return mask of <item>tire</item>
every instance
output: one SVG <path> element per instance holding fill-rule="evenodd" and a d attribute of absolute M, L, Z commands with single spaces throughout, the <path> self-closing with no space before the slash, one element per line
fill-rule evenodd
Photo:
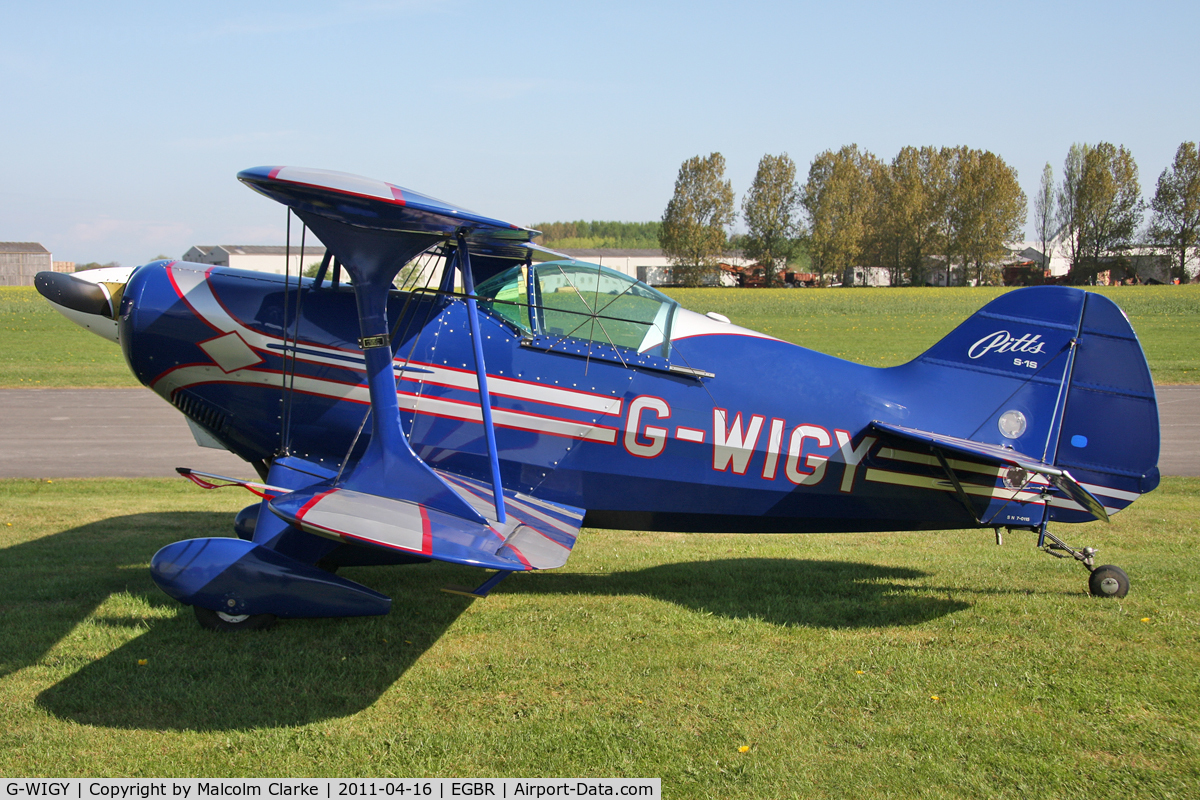
<path fill-rule="evenodd" d="M 1127 575 L 1121 568 L 1111 565 L 1103 565 L 1093 569 L 1089 577 L 1089 592 L 1093 597 L 1112 598 L 1124 598 L 1129 590 L 1129 579 Z"/>
<path fill-rule="evenodd" d="M 271 627 L 276 621 L 275 615 L 269 614 L 247 615 L 231 615 L 197 606 L 193 606 L 194 613 L 201 627 L 206 629 L 225 632 L 255 630 L 261 630 Z"/>

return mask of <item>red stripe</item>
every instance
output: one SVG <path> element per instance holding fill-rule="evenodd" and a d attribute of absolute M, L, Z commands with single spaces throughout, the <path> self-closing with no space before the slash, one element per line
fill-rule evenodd
<path fill-rule="evenodd" d="M 207 489 L 216 489 L 236 487 L 241 487 L 261 498 L 268 499 L 275 496 L 259 490 L 248 485 L 247 483 L 238 481 L 222 484 L 216 484 L 206 480 L 191 472 L 181 473 L 183 476 L 202 488 Z"/>
<path fill-rule="evenodd" d="M 230 321 L 251 333 L 273 342 L 285 343 L 281 338 L 257 329 L 240 318 L 229 308 L 215 291 L 211 283 L 212 266 L 205 271 L 205 280 L 211 297 L 218 306 L 226 315 Z M 359 355 L 361 350 L 317 343 L 309 340 L 301 340 L 296 346 L 306 346 L 355 355 Z M 250 345 L 253 349 L 268 352 L 275 352 L 268 348 Z M 202 321 L 211 325 L 207 317 L 201 316 Z M 297 354 L 298 360 L 306 360 L 302 354 Z M 313 363 L 324 363 L 322 362 L 309 362 Z M 356 368 L 349 365 L 351 369 Z"/>
<path fill-rule="evenodd" d="M 547 430 L 517 421 L 507 423 L 493 420 L 494 427 L 523 431 L 583 441 L 595 441 L 606 444 L 614 444 L 618 441 L 619 433 L 617 429 L 584 421 L 561 418 L 513 409 L 499 408 L 495 410 L 505 411 L 535 420 L 539 419 L 565 423 L 586 428 L 586 433 L 578 435 Z M 465 408 L 482 409 L 480 404 L 441 396 L 425 395 L 397 390 L 397 394 L 402 396 L 441 402 Z M 457 415 L 418 408 L 412 409 L 401 408 L 402 411 L 447 419 L 452 419 L 482 425 L 481 419 L 470 419 L 465 415 Z M 599 431 L 611 435 L 611 442 L 607 436 L 603 439 L 589 439 L 587 434 L 593 431 Z M 454 389 L 458 387 L 447 387 Z"/>
<path fill-rule="evenodd" d="M 173 266 L 167 266 L 167 277 L 170 282 L 170 286 L 184 303 L 199 320 L 210 327 L 218 333 L 226 333 L 207 319 L 191 303 L 184 294 L 184 290 L 180 289 L 178 283 L 175 283 L 175 270 Z M 209 274 L 212 270 L 211 265 L 209 269 L 204 271 L 204 282 L 208 284 Z"/>
<path fill-rule="evenodd" d="M 608 426 L 592 424 L 588 422 L 500 408 L 531 420 L 543 420 L 566 423 L 586 428 L 586 433 L 578 435 L 547 430 L 519 420 L 510 423 L 493 421 L 495 427 L 569 439 L 575 441 L 590 441 L 611 445 L 619 442 L 619 430 Z M 278 390 L 278 386 L 250 381 L 238 381 L 215 378 L 210 380 L 201 380 L 174 387 L 173 392 L 203 385 L 235 385 Z M 466 414 L 442 413 L 418 407 L 414 409 L 401 408 L 401 412 L 478 424 L 482 424 L 480 419 L 469 419 Z M 304 389 L 297 387 L 289 390 L 301 395 L 328 398 L 360 405 L 368 405 L 370 400 L 361 400 L 324 391 Z M 443 397 L 422 396 L 415 393 L 398 391 L 397 394 L 416 399 L 435 400 L 466 409 L 480 409 L 480 404 Z M 171 373 L 190 367 L 220 367 L 211 362 L 182 365 L 167 370 L 150 381 L 151 385 L 167 379 Z M 271 369 L 257 369 L 247 367 L 235 371 L 241 374 L 283 375 L 282 371 Z M 322 382 L 346 387 L 367 388 L 364 384 L 336 381 L 325 378 L 312 378 Z M 605 434 L 603 438 L 589 437 L 593 432 Z M 266 352 L 277 356 L 278 354 L 251 347 L 257 353 Z"/>
<path fill-rule="evenodd" d="M 528 569 L 533 569 L 531 564 L 516 547 L 510 544 L 506 544 L 504 547 L 511 551 L 524 566 Z"/>
<path fill-rule="evenodd" d="M 296 515 L 297 520 L 302 521 L 305 515 L 309 511 L 324 498 L 339 490 L 334 488 L 320 493 L 316 495 L 309 501 L 303 505 Z"/>
<path fill-rule="evenodd" d="M 492 506 L 492 513 L 495 514 L 494 500 L 489 496 L 485 496 L 473 486 L 455 481 L 454 483 L 465 492 L 482 501 Z M 504 538 L 499 532 L 489 525 L 488 530 L 503 542 Z"/>
<path fill-rule="evenodd" d="M 488 373 L 487 377 L 492 380 L 504 380 L 512 383 L 523 384 L 535 387 L 560 390 L 566 392 L 582 395 L 598 399 L 621 401 L 620 397 L 574 388 L 568 389 L 564 387 L 497 374 Z M 459 373 L 471 376 L 476 375 L 473 370 L 414 360 L 406 361 L 395 357 L 394 363 L 417 368 L 427 368 Z M 504 395 L 551 405 L 563 405 L 548 401 L 534 400 L 522 395 Z M 504 394 L 501 392 L 488 386 L 491 394 Z M 421 380 L 420 375 L 414 375 L 413 380 Z M 612 412 L 616 416 L 620 416 L 620 412 Z M 574 408 L 568 405 L 563 407 Z M 432 383 L 433 380 L 425 379 Z"/>
<path fill-rule="evenodd" d="M 373 194 L 367 194 L 334 187 L 327 185 L 310 183 L 303 181 L 284 179 L 277 179 L 282 183 L 288 183 L 292 185 L 340 194 L 345 196 L 358 197 L 370 200 L 401 205 L 405 204 L 404 199 L 394 198 L 391 199 Z"/>
<path fill-rule="evenodd" d="M 431 522 L 426 507 L 422 505 L 418 505 L 422 523 L 422 552 L 428 554 L 432 554 L 432 533 Z"/>

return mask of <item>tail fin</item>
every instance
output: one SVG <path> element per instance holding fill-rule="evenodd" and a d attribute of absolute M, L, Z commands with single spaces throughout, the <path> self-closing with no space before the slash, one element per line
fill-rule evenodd
<path fill-rule="evenodd" d="M 995 395 L 995 411 L 973 432 L 957 433 L 971 440 L 1008 447 L 1067 471 L 1102 502 L 1109 512 L 1119 510 L 1158 485 L 1159 421 L 1154 388 L 1144 354 L 1126 315 L 1105 296 L 1066 287 L 1036 287 L 1008 292 L 981 309 L 914 362 L 913 367 L 951 368 L 976 373 L 972 386 Z M 1069 522 L 1090 520 L 1094 516 L 1066 495 L 1050 498 L 1050 519 Z"/>

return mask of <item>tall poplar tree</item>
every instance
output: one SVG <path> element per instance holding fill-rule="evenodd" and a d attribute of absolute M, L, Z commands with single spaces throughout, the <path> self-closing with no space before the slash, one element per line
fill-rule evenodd
<path fill-rule="evenodd" d="M 1064 165 L 1063 177 L 1057 193 L 1057 212 L 1060 231 L 1063 235 L 1062 241 L 1072 272 L 1076 272 L 1076 265 L 1081 263 L 1082 255 L 1080 229 L 1081 221 L 1078 209 L 1081 189 L 1085 154 L 1088 146 L 1074 142 L 1069 149 Z"/>
<path fill-rule="evenodd" d="M 1156 243 L 1166 248 L 1172 257 L 1172 276 L 1185 282 L 1189 279 L 1187 264 L 1189 252 L 1194 256 L 1200 241 L 1200 157 L 1196 142 L 1183 142 L 1177 150 L 1173 164 L 1161 173 L 1151 205 L 1153 212 L 1150 232 Z"/>
<path fill-rule="evenodd" d="M 687 160 L 680 167 L 673 196 L 664 212 L 660 234 L 660 245 L 672 263 L 674 280 L 686 286 L 697 286 L 703 284 L 705 276 L 714 272 L 726 244 L 728 227 L 735 219 L 734 196 L 730 181 L 724 178 L 725 159 L 718 151 L 706 157 L 697 156 Z"/>
<path fill-rule="evenodd" d="M 799 227 L 796 215 L 800 200 L 800 190 L 796 182 L 796 166 L 785 152 L 779 156 L 765 155 L 760 160 L 754 181 L 742 204 L 743 217 L 749 230 L 744 240 L 745 254 L 765 268 L 764 286 L 771 287 L 774 283 L 780 262 L 785 266 L 795 247 L 795 239 Z"/>
<path fill-rule="evenodd" d="M 801 202 L 809 221 L 808 250 L 813 268 L 822 277 L 830 273 L 840 276 L 848 268 L 859 262 L 867 242 L 867 223 L 872 206 L 873 183 L 870 178 L 876 158 L 868 152 L 860 152 L 855 143 L 834 151 L 825 151 L 813 160 L 801 196 Z"/>
<path fill-rule="evenodd" d="M 1027 217 L 1027 199 L 1019 184 L 1016 171 L 996 155 L 988 151 L 970 150 L 963 161 L 959 178 L 959 211 L 961 223 L 959 234 L 964 262 L 964 275 L 969 261 L 974 263 L 977 285 L 1000 279 L 994 266 L 1008 251 L 1007 245 L 1019 238 Z"/>
<path fill-rule="evenodd" d="M 1044 258 L 1043 265 L 1044 270 L 1049 269 L 1052 255 L 1052 247 L 1051 242 L 1057 230 L 1055 223 L 1056 215 L 1056 200 L 1053 170 L 1048 161 L 1043 168 L 1038 194 L 1034 198 L 1035 227 Z"/>
<path fill-rule="evenodd" d="M 1069 254 L 1072 258 L 1071 279 L 1075 283 L 1092 281 L 1100 268 L 1102 258 L 1121 255 L 1132 246 L 1144 212 L 1136 163 L 1126 147 L 1103 142 L 1097 145 L 1072 145 L 1065 168 L 1064 182 L 1059 192 L 1060 214 L 1067 224 Z"/>

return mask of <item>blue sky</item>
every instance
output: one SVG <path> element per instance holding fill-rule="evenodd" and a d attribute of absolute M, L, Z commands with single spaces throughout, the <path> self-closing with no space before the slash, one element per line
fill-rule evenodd
<path fill-rule="evenodd" d="M 60 260 L 141 263 L 161 253 L 177 257 L 193 244 L 282 244 L 286 211 L 234 180 L 246 166 L 289 164 L 341 170 L 379 178 L 518 224 L 571 219 L 660 219 L 682 160 L 721 151 L 740 204 L 762 154 L 788 152 L 804 175 L 816 154 L 853 142 L 889 161 L 903 145 L 962 145 L 994 151 L 1014 167 L 1031 198 L 1047 160 L 1058 174 L 1070 143 L 1108 141 L 1131 148 L 1147 199 L 1181 141 L 1200 139 L 1199 3 L 1191 2 L 792 2 L 477 2 L 473 0 L 154 3 L 8 3 L 0 15 L 7 33 L 0 48 L 0 241 L 40 241 Z"/>

